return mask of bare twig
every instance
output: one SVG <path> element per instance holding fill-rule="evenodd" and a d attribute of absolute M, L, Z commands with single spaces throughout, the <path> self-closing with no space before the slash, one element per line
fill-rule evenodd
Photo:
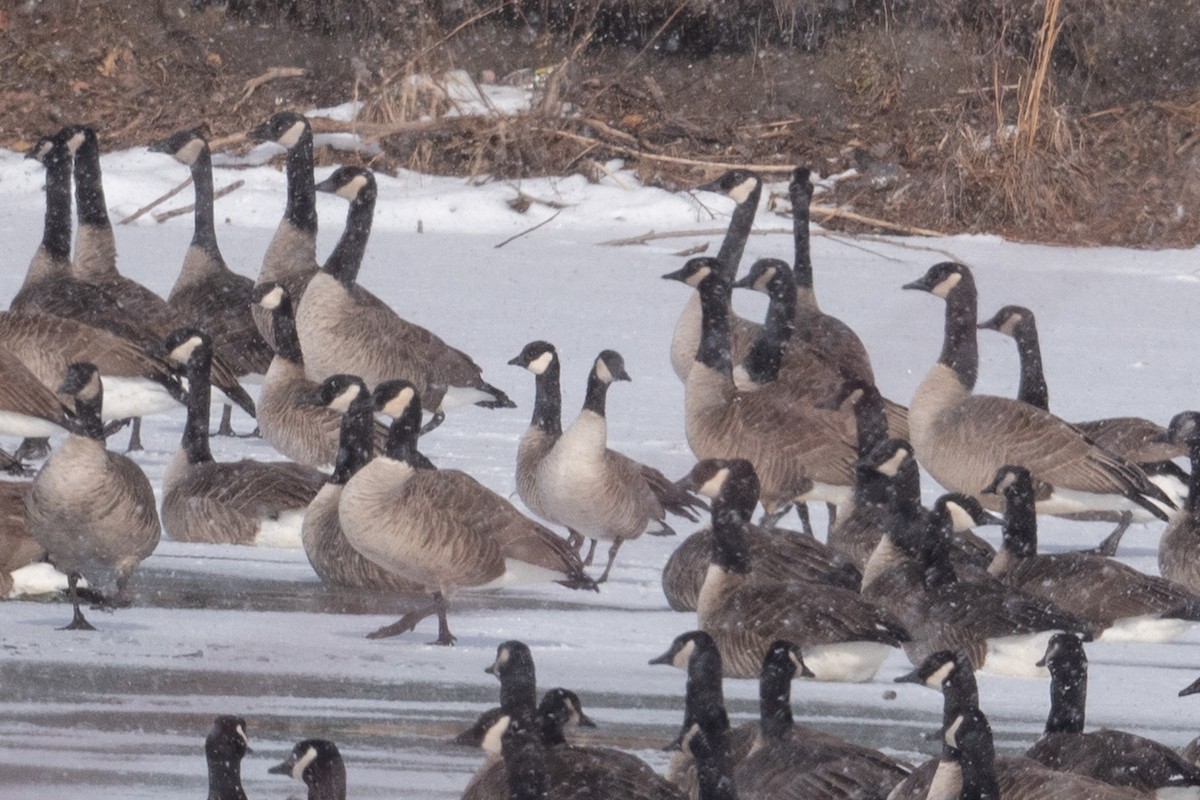
<path fill-rule="evenodd" d="M 254 78 L 247 80 L 244 85 L 244 95 L 233 105 L 233 111 L 237 111 L 240 106 L 249 99 L 260 86 L 272 81 L 285 78 L 300 77 L 306 76 L 308 72 L 305 68 L 291 67 L 271 67 L 265 72 Z"/>
<path fill-rule="evenodd" d="M 495 246 L 495 249 L 499 249 L 511 242 L 535 231 L 555 219 L 562 212 L 561 208 L 545 220 L 506 239 Z"/>
<path fill-rule="evenodd" d="M 166 193 L 157 198 L 148 204 L 138 209 L 128 216 L 118 221 L 117 225 L 125 225 L 139 218 L 164 202 L 168 200 L 192 184 L 192 179 L 189 175 L 187 179 Z"/>
<path fill-rule="evenodd" d="M 194 210 L 194 204 L 159 213 L 154 215 L 156 222 L 160 223 L 172 218 L 188 213 Z M 240 179 L 232 183 L 215 191 L 213 196 L 214 200 L 225 196 L 241 188 L 246 183 Z"/>
<path fill-rule="evenodd" d="M 795 167 L 775 164 L 769 165 L 705 161 L 647 153 L 641 150 L 610 143 L 594 138 L 559 130 L 555 130 L 550 133 L 575 141 L 587 144 L 598 145 L 642 159 L 664 162 L 721 169 L 735 169 L 739 168 L 752 170 L 762 173 L 790 173 Z"/>

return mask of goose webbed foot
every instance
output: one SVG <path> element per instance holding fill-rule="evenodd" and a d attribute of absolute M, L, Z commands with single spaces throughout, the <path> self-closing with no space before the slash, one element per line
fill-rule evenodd
<path fill-rule="evenodd" d="M 1109 557 L 1113 557 L 1116 555 L 1121 539 L 1131 524 L 1132 520 L 1132 512 L 1128 511 L 1123 511 L 1116 527 L 1098 546 L 1089 552 Z"/>
<path fill-rule="evenodd" d="M 583 559 L 583 566 L 588 567 L 592 565 L 595 552 L 597 545 L 597 539 L 590 539 L 590 546 L 586 558 Z"/>
<path fill-rule="evenodd" d="M 95 631 L 96 629 L 88 622 L 84 616 L 80 606 L 80 596 L 77 585 L 80 578 L 79 573 L 71 573 L 68 577 L 68 594 L 73 606 L 73 619 L 68 625 L 58 630 L 72 630 Z"/>
<path fill-rule="evenodd" d="M 436 597 L 434 603 L 407 613 L 394 623 L 382 627 L 368 634 L 365 638 L 372 639 L 390 638 L 414 630 L 416 625 L 426 618 L 434 614 L 439 614 L 439 628 L 441 628 L 442 618 L 445 613 L 445 603 Z M 449 635 L 448 626 L 444 632 Z M 439 634 L 439 641 L 442 637 L 440 629 Z"/>
<path fill-rule="evenodd" d="M 22 460 L 4 450 L 0 449 L 0 467 L 5 473 L 18 477 L 28 477 L 34 474 L 35 470 L 26 465 Z"/>
<path fill-rule="evenodd" d="M 445 418 L 445 412 L 439 409 L 432 415 L 430 420 L 419 430 L 418 435 L 423 436 L 429 433 L 441 425 Z"/>
<path fill-rule="evenodd" d="M 451 646 L 455 644 L 456 638 L 450 631 L 448 624 L 446 604 L 443 598 L 439 597 L 440 605 L 437 612 L 439 624 L 439 633 L 438 638 L 429 644 L 434 645 L 447 646 Z"/>

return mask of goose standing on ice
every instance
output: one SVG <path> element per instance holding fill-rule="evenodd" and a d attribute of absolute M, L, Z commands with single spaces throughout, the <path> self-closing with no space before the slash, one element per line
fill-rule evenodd
<path fill-rule="evenodd" d="M 317 190 L 334 193 L 350 201 L 346 226 L 335 248 L 320 271 L 312 279 L 297 305 L 296 324 L 308 376 L 316 381 L 340 372 L 356 374 L 373 387 L 393 378 L 413 383 L 433 417 L 425 432 L 441 423 L 446 410 L 470 404 L 492 409 L 516 406 L 502 391 L 484 381 L 480 367 L 466 354 L 452 347 L 426 329 L 402 319 L 389 306 L 356 282 L 371 230 L 377 193 L 375 178 L 368 169 L 342 166 L 317 186 Z"/>

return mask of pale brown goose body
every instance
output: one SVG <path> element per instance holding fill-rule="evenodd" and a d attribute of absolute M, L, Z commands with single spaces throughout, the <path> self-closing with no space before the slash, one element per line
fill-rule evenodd
<path fill-rule="evenodd" d="M 445 597 L 458 589 L 500 585 L 521 581 L 556 581 L 572 588 L 594 588 L 595 584 L 585 575 L 577 553 L 562 539 L 518 512 L 509 502 L 460 471 L 429 469 L 415 451 L 420 419 L 420 398 L 411 383 L 389 380 L 375 389 L 376 409 L 394 418 L 386 452 L 363 467 L 345 484 L 339 504 L 339 518 L 348 542 L 369 560 L 434 593 L 434 604 L 376 632 L 373 636 L 391 636 L 411 629 L 419 620 L 437 611 L 439 618 L 439 644 L 453 644 L 445 614 Z"/>
<path fill-rule="evenodd" d="M 83 576 L 95 590 L 108 594 L 115 588 L 117 601 L 124 600 L 128 580 L 138 565 L 156 549 L 161 533 L 153 488 L 141 469 L 127 457 L 105 450 L 101 417 L 103 390 L 99 372 L 91 364 L 73 364 L 69 369 L 59 391 L 74 398 L 81 433 L 69 436 L 49 457 L 35 478 L 26 500 L 28 526 L 32 535 L 46 550 L 52 562 L 70 576 L 73 596 L 76 581 Z M 76 596 L 74 628 L 90 628 L 79 609 Z"/>
<path fill-rule="evenodd" d="M 502 408 L 515 406 L 504 393 L 483 380 L 482 371 L 468 355 L 452 347 L 426 329 L 400 318 L 390 307 L 356 282 L 370 232 L 377 191 L 373 173 L 362 168 L 342 167 L 316 188 L 350 199 L 346 226 L 333 253 L 311 281 L 297 307 L 296 325 L 308 375 L 316 381 L 343 371 L 358 375 L 371 386 L 393 379 L 409 380 L 421 394 L 428 409 L 434 412 L 435 425 L 443 419 L 445 410 L 471 404 L 489 408 Z"/>
<path fill-rule="evenodd" d="M 940 358 L 917 389 L 909 409 L 910 436 L 920 462 L 946 489 L 974 496 L 990 509 L 1000 510 L 999 498 L 980 494 L 1001 467 L 1010 464 L 1025 466 L 1035 476 L 1039 513 L 1070 515 L 1093 511 L 1129 511 L 1135 514 L 1147 513 L 1165 519 L 1168 500 L 1139 467 L 1094 445 L 1074 427 L 1041 409 L 1014 399 L 972 394 L 979 366 L 976 333 L 977 292 L 971 271 L 960 263 L 944 262 L 931 267 L 925 276 L 905 287 L 929 292 L 946 301 L 944 346 Z"/>
<path fill-rule="evenodd" d="M 163 480 L 163 519 L 166 532 L 176 541 L 299 547 L 303 513 L 324 482 L 324 475 L 311 467 L 285 462 L 262 462 L 246 459 L 236 462 L 214 462 L 208 443 L 209 394 L 208 377 L 212 355 L 211 338 L 196 329 L 183 328 L 169 336 L 164 347 L 170 358 L 185 367 L 189 383 L 188 414 L 181 446 L 168 467 Z"/>

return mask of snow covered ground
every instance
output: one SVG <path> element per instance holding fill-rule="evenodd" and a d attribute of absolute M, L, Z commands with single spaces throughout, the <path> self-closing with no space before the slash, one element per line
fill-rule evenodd
<path fill-rule="evenodd" d="M 586 739 L 633 749 L 658 767 L 682 717 L 683 673 L 646 664 L 696 619 L 667 610 L 658 575 L 677 540 L 646 537 L 626 546 L 601 594 L 572 592 L 557 586 L 460 597 L 452 607 L 453 648 L 428 647 L 433 628 L 378 642 L 362 636 L 400 614 L 399 602 L 323 589 L 300 552 L 163 543 L 135 576 L 133 608 L 94 616 L 98 634 L 57 631 L 70 615 L 63 604 L 0 603 L 0 795 L 9 800 L 87 793 L 88 798 L 194 798 L 204 793 L 203 738 L 216 713 L 244 714 L 253 751 L 242 766 L 250 797 L 284 797 L 303 788 L 266 772 L 298 739 L 316 735 L 338 741 L 348 765 L 351 797 L 456 797 L 482 756 L 447 745 L 447 739 L 497 700 L 497 681 L 483 672 L 500 641 L 518 637 L 533 647 L 541 687 L 572 686 L 601 727 Z M 405 315 L 468 351 L 521 406 L 517 410 L 459 412 L 421 445 L 439 466 L 462 468 L 503 494 L 513 495 L 516 441 L 529 422 L 533 377 L 506 364 L 530 339 L 552 340 L 562 357 L 566 423 L 580 405 L 590 360 L 604 347 L 621 351 L 634 383 L 615 386 L 609 398 L 610 445 L 678 477 L 693 463 L 682 432 L 682 388 L 668 366 L 668 340 L 687 290 L 658 276 L 681 266 L 679 251 L 707 243 L 714 253 L 720 237 L 699 234 L 618 248 L 601 242 L 656 231 L 723 228 L 732 203 L 712 195 L 690 196 L 641 187 L 631 173 L 618 171 L 596 186 L 578 177 L 484 184 L 416 175 L 380 176 L 379 204 L 361 281 Z M 939 351 L 943 305 L 935 299 L 898 288 L 939 260 L 958 259 L 976 270 L 982 316 L 1009 302 L 1028 305 L 1038 313 L 1053 408 L 1068 420 L 1137 413 L 1160 421 L 1197 404 L 1193 377 L 1182 368 L 1194 361 L 1193 320 L 1200 294 L 1196 253 L 1069 249 L 1011 244 L 989 237 L 896 240 L 818 235 L 814 242 L 817 290 L 824 309 L 851 323 L 868 346 L 883 393 L 905 403 Z M 1090 726 L 1123 726 L 1179 746 L 1195 736 L 1196 700 L 1175 698 L 1200 667 L 1199 629 L 1168 645 L 1091 645 Z M 797 717 L 915 760 L 937 749 L 923 738 L 940 716 L 940 698 L 927 689 L 890 683 L 910 666 L 897 651 L 871 684 L 795 684 Z M 274 150 L 261 147 L 244 159 L 218 158 L 217 188 L 241 179 L 246 185 L 217 203 L 218 234 L 231 267 L 253 276 L 283 208 L 284 176 L 263 162 Z M 13 296 L 40 236 L 43 170 L 20 154 L 0 152 L 0 299 Z M 157 225 L 149 215 L 117 229 L 120 269 L 166 295 L 191 234 L 189 215 Z M 1036 738 L 1044 719 L 1049 689 L 1044 681 L 982 678 L 981 693 L 1002 750 L 1022 749 Z M 186 170 L 167 157 L 136 150 L 103 157 L 109 209 L 117 221 L 186 178 Z M 181 434 L 183 412 L 147 420 L 138 461 L 157 484 Z M 1012 341 L 984 332 L 980 391 L 1012 395 L 1018 378 Z M 745 264 L 760 256 L 791 257 L 790 220 L 760 213 L 758 228 L 772 233 L 751 237 Z M 1092 545 L 1107 532 L 1103 525 L 1044 520 L 1042 538 L 1048 547 Z M 1133 528 L 1121 556 L 1141 569 L 1154 571 L 1158 525 Z M 320 253 L 331 250 L 344 222 L 345 202 L 322 195 Z M 757 686 L 750 681 L 727 681 L 726 696 L 739 721 L 756 713 Z M 215 439 L 216 458 L 276 457 L 262 441 Z M 518 193 L 564 206 L 560 211 L 537 202 L 523 215 L 507 205 Z M 761 297 L 738 297 L 743 314 L 761 314 Z M 501 247 L 496 245 L 557 213 L 552 222 Z M 191 201 L 186 191 L 167 206 Z M 939 492 L 926 480 L 927 501 Z"/>

